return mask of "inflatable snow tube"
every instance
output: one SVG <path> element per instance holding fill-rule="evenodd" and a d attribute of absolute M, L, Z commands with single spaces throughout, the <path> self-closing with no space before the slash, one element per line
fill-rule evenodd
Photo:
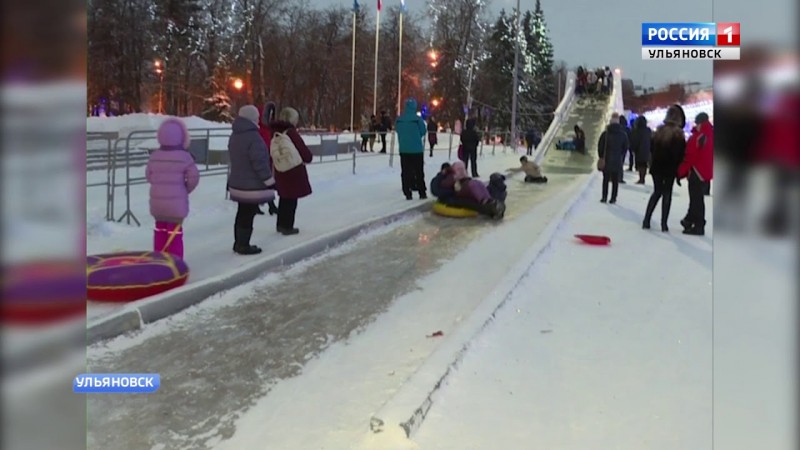
<path fill-rule="evenodd" d="M 84 275 L 80 265 L 73 260 L 61 261 L 37 261 L 19 264 L 12 264 L 4 267 L 3 282 L 2 313 L 3 323 L 14 325 L 34 325 L 50 323 L 81 315 L 85 318 L 86 305 L 85 288 L 86 288 Z"/>
<path fill-rule="evenodd" d="M 165 252 L 148 252 L 142 251 L 96 255 L 87 257 L 87 297 L 91 300 L 106 302 L 129 302 L 158 294 L 183 285 L 187 281 L 189 274 L 189 268 L 181 258 Z"/>
<path fill-rule="evenodd" d="M 438 201 L 433 204 L 433 212 L 439 215 L 456 218 L 473 218 L 478 216 L 479 214 L 477 211 L 465 208 L 452 206 L 447 205 Z"/>

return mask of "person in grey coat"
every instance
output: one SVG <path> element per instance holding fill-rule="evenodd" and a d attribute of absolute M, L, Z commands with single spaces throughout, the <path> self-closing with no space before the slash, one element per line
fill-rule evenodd
<path fill-rule="evenodd" d="M 229 163 L 229 171 L 227 187 L 231 200 L 239 203 L 235 222 L 233 251 L 238 254 L 249 255 L 261 253 L 262 249 L 250 243 L 253 230 L 253 221 L 259 210 L 259 206 L 275 199 L 275 185 L 269 155 L 266 144 L 259 133 L 259 111 L 254 105 L 246 105 L 241 108 L 232 126 L 232 133 L 228 141 Z"/>
<path fill-rule="evenodd" d="M 629 147 L 629 143 L 627 133 L 619 123 L 619 113 L 613 113 L 610 123 L 606 129 L 601 135 L 598 141 L 598 152 L 599 158 L 604 160 L 602 192 L 601 202 L 606 203 L 608 200 L 608 184 L 612 183 L 612 189 L 610 203 L 616 203 L 618 191 L 619 182 L 622 177 L 624 166 L 624 157 Z"/>

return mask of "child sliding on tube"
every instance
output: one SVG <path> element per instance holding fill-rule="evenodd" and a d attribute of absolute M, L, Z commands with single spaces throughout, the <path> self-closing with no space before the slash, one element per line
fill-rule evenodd
<path fill-rule="evenodd" d="M 187 150 L 190 142 L 190 136 L 185 125 L 180 119 L 171 118 L 164 121 L 158 129 L 157 138 L 161 148 L 152 153 L 146 167 L 146 178 L 150 185 L 150 211 L 155 220 L 154 239 L 154 251 L 170 253 L 180 258 L 184 256 L 183 234 L 182 225 L 189 212 L 189 195 L 199 184 L 199 172 L 192 156 Z"/>
<path fill-rule="evenodd" d="M 526 156 L 522 156 L 520 159 L 520 167 L 508 169 L 507 173 L 512 174 L 520 172 L 525 172 L 525 177 L 524 181 L 527 183 L 547 183 L 548 178 L 542 175 L 540 166 L 533 162 L 528 160 Z"/>

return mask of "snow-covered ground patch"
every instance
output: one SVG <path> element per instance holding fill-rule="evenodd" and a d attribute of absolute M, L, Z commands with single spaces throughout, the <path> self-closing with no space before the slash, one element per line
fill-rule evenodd
<path fill-rule="evenodd" d="M 712 254 L 711 237 L 682 236 L 678 223 L 689 203 L 686 188 L 677 188 L 672 207 L 672 233 L 641 230 L 643 212 L 651 187 L 622 185 L 618 205 L 599 204 L 599 178 L 591 188 L 597 195 L 590 195 L 564 224 L 548 252 L 534 264 L 524 280 L 487 330 L 475 340 L 455 373 L 434 400 L 433 407 L 414 440 L 423 449 L 547 448 L 570 449 L 643 449 L 710 448 L 712 432 Z M 610 247 L 594 247 L 578 243 L 573 235 L 581 233 L 608 235 L 612 240 Z M 661 221 L 656 211 L 653 223 Z"/>

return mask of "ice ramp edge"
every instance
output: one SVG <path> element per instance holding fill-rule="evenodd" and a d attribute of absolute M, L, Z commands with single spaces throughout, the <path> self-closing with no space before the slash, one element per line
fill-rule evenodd
<path fill-rule="evenodd" d="M 421 426 L 435 402 L 435 397 L 441 387 L 445 385 L 450 375 L 455 372 L 475 339 L 493 322 L 497 314 L 511 298 L 513 293 L 524 280 L 526 274 L 549 248 L 555 235 L 567 218 L 589 193 L 588 187 L 597 176 L 597 172 L 585 178 L 543 231 L 533 246 L 528 250 L 495 288 L 478 306 L 474 311 L 426 360 L 422 365 L 403 385 L 397 393 L 370 418 L 369 429 L 374 434 L 385 434 L 388 441 L 395 433 L 392 427 L 400 427 L 406 438 L 410 439 Z M 525 215 L 538 213 L 535 209 Z"/>
<path fill-rule="evenodd" d="M 86 344 L 89 345 L 141 329 L 145 325 L 165 318 L 218 294 L 254 280 L 273 270 L 300 262 L 305 259 L 315 256 L 352 239 L 364 232 L 399 221 L 409 215 L 429 210 L 432 202 L 426 201 L 387 215 L 367 220 L 355 225 L 329 233 L 276 254 L 266 257 L 258 258 L 247 264 L 215 277 L 195 283 L 189 284 L 150 298 L 132 303 L 118 311 L 88 322 L 86 332 Z"/>

